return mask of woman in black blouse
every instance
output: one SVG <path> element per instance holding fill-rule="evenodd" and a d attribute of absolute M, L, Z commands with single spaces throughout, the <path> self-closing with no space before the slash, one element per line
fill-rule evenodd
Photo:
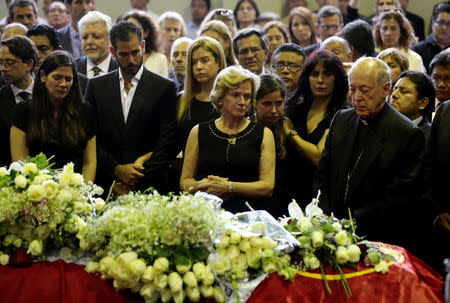
<path fill-rule="evenodd" d="M 36 77 L 31 100 L 27 103 L 20 103 L 16 106 L 11 131 L 11 152 L 13 161 L 25 160 L 28 155 L 33 156 L 41 152 L 49 157 L 53 155 L 56 169 L 62 167 L 69 162 L 73 162 L 75 170 L 82 173 L 86 182 L 95 180 L 96 168 L 96 148 L 95 123 L 91 109 L 88 104 L 83 102 L 76 70 L 76 66 L 70 54 L 63 51 L 55 51 L 47 56 L 40 67 Z"/>

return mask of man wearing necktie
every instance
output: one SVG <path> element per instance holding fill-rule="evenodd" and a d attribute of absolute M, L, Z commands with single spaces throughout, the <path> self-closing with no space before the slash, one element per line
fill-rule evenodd
<path fill-rule="evenodd" d="M 115 58 L 113 58 L 110 52 L 110 43 L 109 32 L 112 25 L 110 17 L 97 11 L 91 11 L 81 18 L 78 23 L 81 39 L 82 49 L 84 56 L 77 59 L 77 68 L 79 72 L 85 75 L 89 78 L 105 74 L 118 68 L 117 63 Z"/>
<path fill-rule="evenodd" d="M 10 141 L 10 121 L 13 109 L 16 104 L 23 101 L 28 101 L 31 97 L 33 85 L 33 79 L 31 74 L 34 66 L 37 60 L 37 51 L 32 41 L 28 38 L 24 36 L 14 36 L 0 42 L 0 69 L 6 84 L 0 88 L 0 166 L 7 165 L 11 162 Z"/>

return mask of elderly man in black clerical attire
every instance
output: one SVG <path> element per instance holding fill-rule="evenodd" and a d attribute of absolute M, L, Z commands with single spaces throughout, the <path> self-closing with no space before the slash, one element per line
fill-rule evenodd
<path fill-rule="evenodd" d="M 389 67 L 381 60 L 374 58 L 362 58 L 357 60 L 349 72 L 349 85 L 353 108 L 339 111 L 332 121 L 315 179 L 315 190 L 321 190 L 320 205 L 327 213 L 333 212 L 338 217 L 349 218 L 349 210 L 358 225 L 358 235 L 366 235 L 368 239 L 404 246 L 410 249 L 412 242 L 409 238 L 422 222 L 413 214 L 418 207 L 420 199 L 427 188 L 423 181 L 423 161 L 425 150 L 424 132 L 411 121 L 391 107 L 386 101 L 391 85 L 391 77 Z"/>

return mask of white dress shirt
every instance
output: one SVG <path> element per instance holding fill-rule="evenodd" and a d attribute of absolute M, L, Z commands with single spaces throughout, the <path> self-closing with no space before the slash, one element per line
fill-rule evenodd
<path fill-rule="evenodd" d="M 99 69 L 101 70 L 99 74 L 100 75 L 102 75 L 108 73 L 110 63 L 111 59 L 111 53 L 109 53 L 109 54 L 100 64 L 96 65 L 88 58 L 87 59 L 86 69 L 87 75 L 85 75 L 89 78 L 95 77 L 94 76 L 94 72 L 92 69 L 95 67 L 101 68 Z"/>
<path fill-rule="evenodd" d="M 131 80 L 131 84 L 132 86 L 127 94 L 125 87 L 125 81 L 122 75 L 122 71 L 119 67 L 119 78 L 121 97 L 123 114 L 125 123 L 126 123 L 128 115 L 132 102 L 136 88 L 142 75 L 144 66 L 142 64 L 139 70 Z"/>
<path fill-rule="evenodd" d="M 22 91 L 26 91 L 27 92 L 31 95 L 32 95 L 33 85 L 34 85 L 34 81 L 32 78 L 30 85 L 24 90 L 21 89 L 17 87 L 13 84 L 10 84 L 10 86 L 13 92 L 15 99 L 16 103 L 20 103 L 20 102 L 24 101 L 18 94 L 22 92 Z"/>

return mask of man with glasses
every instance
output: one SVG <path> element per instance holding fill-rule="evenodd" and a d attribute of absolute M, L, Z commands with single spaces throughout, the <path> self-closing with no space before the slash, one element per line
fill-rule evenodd
<path fill-rule="evenodd" d="M 32 41 L 28 38 L 24 36 L 14 36 L 0 42 L 0 69 L 6 83 L 0 89 L 0 166 L 8 165 L 11 161 L 10 142 L 10 123 L 11 117 L 15 104 L 24 101 L 28 101 L 31 97 L 34 82 L 31 74 L 34 66 L 37 60 L 37 51 Z"/>
<path fill-rule="evenodd" d="M 431 62 L 430 65 L 431 76 L 436 92 L 436 96 L 435 111 L 437 111 L 439 106 L 444 102 L 450 99 L 450 51 L 446 50 L 437 55 Z"/>
<path fill-rule="evenodd" d="M 328 38 L 332 36 L 338 35 L 342 30 L 344 23 L 342 14 L 339 9 L 333 6 L 327 5 L 319 9 L 316 27 L 318 31 L 321 40 L 323 41 Z M 305 48 L 305 52 L 307 56 L 316 50 L 320 48 L 320 43 L 317 43 Z"/>
<path fill-rule="evenodd" d="M 264 68 L 264 62 L 266 61 L 268 54 L 268 50 L 267 43 L 264 37 L 264 32 L 259 29 L 255 28 L 247 28 L 242 30 L 238 31 L 233 39 L 233 50 L 238 60 L 239 64 L 246 69 L 252 72 L 257 75 L 260 75 L 266 72 Z"/>
<path fill-rule="evenodd" d="M 304 52 L 299 45 L 292 43 L 288 43 L 282 45 L 273 52 L 271 63 L 272 73 L 276 74 L 281 78 L 285 85 L 287 90 L 286 95 L 286 99 L 290 99 L 297 89 L 298 84 L 298 80 L 300 76 L 302 71 L 302 67 L 304 63 L 306 56 Z"/>
<path fill-rule="evenodd" d="M 414 45 L 412 49 L 421 56 L 425 67 L 427 68 L 427 73 L 429 74 L 433 71 L 429 69 L 429 65 L 433 58 L 443 50 L 448 48 L 450 44 L 450 4 L 446 3 L 441 3 L 435 7 L 432 16 L 432 34 L 429 35 L 426 40 Z"/>

